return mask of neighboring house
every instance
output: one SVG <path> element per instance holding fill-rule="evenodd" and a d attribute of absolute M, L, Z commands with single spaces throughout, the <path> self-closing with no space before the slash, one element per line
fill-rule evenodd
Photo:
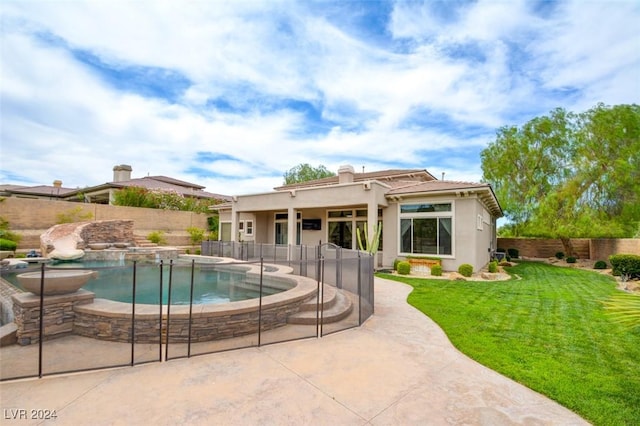
<path fill-rule="evenodd" d="M 127 165 L 118 165 L 113 168 L 113 181 L 92 187 L 78 188 L 62 188 L 62 182 L 58 180 L 54 181 L 53 186 L 35 186 L 31 187 L 12 185 L 0 185 L 0 195 L 27 198 L 53 199 L 67 201 L 85 202 L 99 204 L 112 204 L 114 193 L 119 190 L 126 187 L 140 187 L 152 190 L 172 191 L 186 197 L 202 199 L 211 199 L 227 201 L 232 200 L 229 196 L 202 191 L 205 187 L 195 184 L 164 176 L 149 176 L 131 179 L 132 168 Z"/>
<path fill-rule="evenodd" d="M 383 227 L 378 264 L 390 268 L 395 259 L 410 256 L 439 257 L 445 270 L 456 270 L 461 263 L 470 263 L 477 271 L 486 265 L 497 243 L 496 220 L 502 216 L 502 210 L 492 189 L 489 184 L 446 181 L 440 181 L 424 169 L 392 170 L 356 174 L 352 166 L 341 166 L 337 176 L 274 188 L 276 192 L 233 196 L 231 202 L 213 207 L 220 212 L 220 240 L 253 241 L 260 243 L 299 245 L 315 245 L 328 242 L 346 248 L 357 249 L 356 229 L 368 228 L 368 234 L 372 236 L 375 223 L 381 223 Z"/>

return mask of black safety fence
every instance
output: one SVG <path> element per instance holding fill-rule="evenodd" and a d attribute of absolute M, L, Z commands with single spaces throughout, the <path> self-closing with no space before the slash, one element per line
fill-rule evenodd
<path fill-rule="evenodd" d="M 373 314 L 373 257 L 363 252 L 342 249 L 330 244 L 315 246 L 293 246 L 214 242 L 207 241 L 202 244 L 202 256 L 181 256 L 173 260 L 90 262 L 79 264 L 74 262 L 31 264 L 27 268 L 3 270 L 1 279 L 3 330 L 0 351 L 0 381 L 134 365 L 321 336 L 360 325 Z M 87 270 L 95 272 L 80 289 L 50 290 L 56 281 L 69 282 L 86 275 Z"/>

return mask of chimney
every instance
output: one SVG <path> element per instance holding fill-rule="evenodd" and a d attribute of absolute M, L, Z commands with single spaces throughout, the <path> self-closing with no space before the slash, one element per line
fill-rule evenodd
<path fill-rule="evenodd" d="M 53 186 L 56 188 L 61 188 L 62 186 L 62 181 L 60 180 L 54 180 L 53 182 Z"/>
<path fill-rule="evenodd" d="M 354 180 L 354 168 L 350 165 L 343 165 L 339 167 L 338 174 L 339 180 L 339 184 L 348 183 L 352 183 Z"/>
<path fill-rule="evenodd" d="M 132 170 L 131 166 L 122 164 L 124 165 L 118 165 L 114 166 L 113 171 L 113 182 L 119 182 L 131 180 L 131 174 Z"/>

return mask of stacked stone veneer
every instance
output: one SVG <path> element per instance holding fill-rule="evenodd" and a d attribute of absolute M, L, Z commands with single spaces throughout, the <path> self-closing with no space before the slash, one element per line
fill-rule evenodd
<path fill-rule="evenodd" d="M 63 238 L 70 237 L 75 240 L 77 249 L 86 249 L 91 244 L 105 243 L 108 244 L 124 244 L 133 245 L 135 241 L 133 229 L 134 225 L 132 220 L 104 220 L 100 221 L 71 223 L 56 225 L 50 228 L 40 236 L 40 248 L 43 256 L 45 256 L 54 249 L 55 241 Z"/>
<path fill-rule="evenodd" d="M 82 289 L 70 294 L 43 297 L 44 312 L 43 336 L 45 340 L 69 334 L 73 331 L 75 318 L 75 310 L 78 306 L 91 303 L 94 299 L 94 293 Z M 40 297 L 30 292 L 25 292 L 12 295 L 13 305 L 14 321 L 17 327 L 16 338 L 20 345 L 39 343 L 40 323 Z"/>
<path fill-rule="evenodd" d="M 163 306 L 162 323 L 162 337 L 160 333 L 160 313 L 158 307 L 147 306 L 138 311 L 141 307 L 137 306 L 135 317 L 135 343 L 157 343 L 161 338 L 165 344 L 168 336 L 170 343 L 185 343 L 189 341 L 189 331 L 193 343 L 237 337 L 257 333 L 259 324 L 262 331 L 273 329 L 286 325 L 288 316 L 299 311 L 302 303 L 310 298 L 301 300 L 291 300 L 281 304 L 276 303 L 262 309 L 262 320 L 259 319 L 259 306 L 256 300 L 249 301 L 252 306 L 245 308 L 234 306 L 248 301 L 234 302 L 222 305 L 194 305 L 190 331 L 188 307 L 182 306 L 172 306 L 168 322 L 166 308 Z M 74 334 L 104 340 L 122 342 L 131 342 L 131 305 L 102 300 L 91 305 L 79 306 L 75 311 Z M 121 312 L 123 306 L 116 305 L 126 305 L 130 312 Z M 167 321 L 170 328 L 167 333 Z"/>

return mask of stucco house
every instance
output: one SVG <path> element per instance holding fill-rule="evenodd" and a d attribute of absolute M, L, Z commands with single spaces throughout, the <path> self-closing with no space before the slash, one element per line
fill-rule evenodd
<path fill-rule="evenodd" d="M 274 188 L 273 192 L 233 196 L 231 202 L 213 207 L 220 212 L 220 239 L 228 241 L 253 241 L 257 243 L 300 245 L 315 245 L 328 242 L 347 248 L 357 249 L 356 229 L 368 228 L 369 235 L 373 235 L 373 228 L 378 223 L 383 224 L 382 239 L 378 256 L 378 266 L 391 267 L 395 259 L 409 256 L 440 257 L 444 270 L 456 270 L 461 263 L 470 263 L 476 271 L 485 266 L 497 244 L 496 220 L 504 214 L 490 184 L 438 180 L 425 169 L 408 169 L 355 173 L 352 166 L 341 166 L 337 176 Z"/>

